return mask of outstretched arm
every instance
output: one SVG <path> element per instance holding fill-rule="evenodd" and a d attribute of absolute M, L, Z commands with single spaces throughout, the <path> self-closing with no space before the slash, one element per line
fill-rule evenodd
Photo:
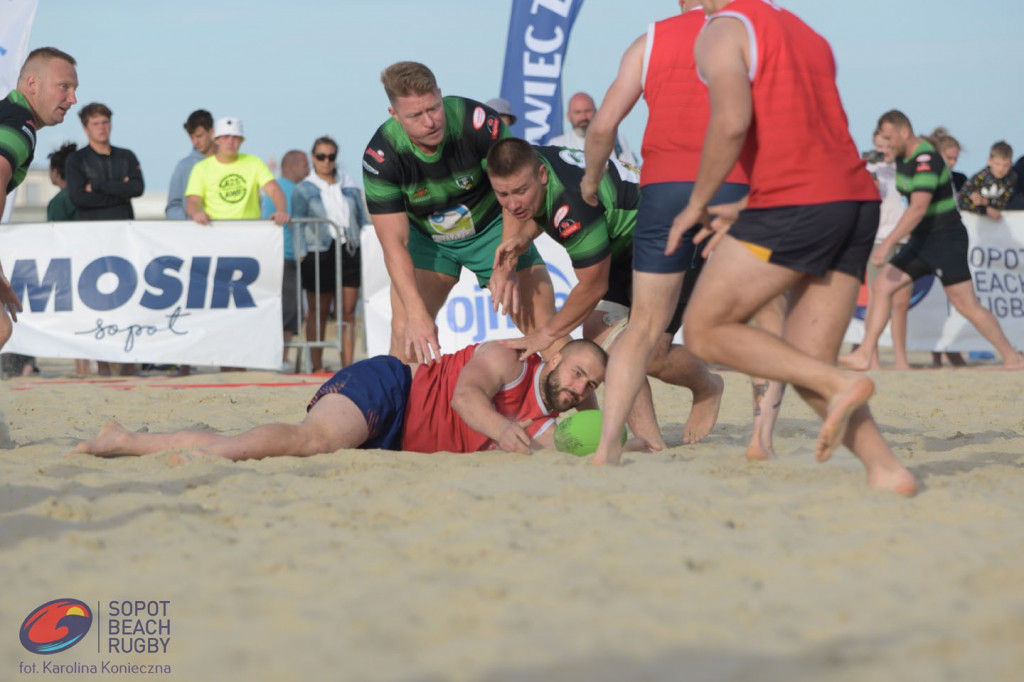
<path fill-rule="evenodd" d="M 531 439 L 525 429 L 529 422 L 522 423 L 507 419 L 494 408 L 493 399 L 503 386 L 514 380 L 522 371 L 523 363 L 518 359 L 516 351 L 495 343 L 488 343 L 479 347 L 473 357 L 460 373 L 451 402 L 453 408 L 471 428 L 493 440 L 500 449 L 511 452 L 530 453 Z"/>

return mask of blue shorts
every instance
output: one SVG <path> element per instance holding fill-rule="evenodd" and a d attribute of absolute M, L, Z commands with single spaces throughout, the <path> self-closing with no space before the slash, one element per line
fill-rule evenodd
<path fill-rule="evenodd" d="M 393 356 L 376 356 L 356 363 L 340 370 L 319 388 L 307 407 L 308 412 L 325 394 L 340 394 L 353 401 L 365 417 L 369 432 L 367 439 L 359 448 L 364 449 L 401 450 L 405 413 L 412 377 L 410 367 Z"/>
<path fill-rule="evenodd" d="M 678 273 L 698 267 L 697 255 L 699 251 L 692 240 L 698 229 L 688 230 L 676 252 L 668 256 L 664 254 L 669 232 L 674 219 L 687 206 L 695 182 L 666 182 L 649 184 L 642 187 L 633 244 L 634 254 L 633 267 L 635 271 L 658 273 Z M 735 183 L 725 183 L 712 198 L 711 205 L 738 201 L 748 193 L 748 185 Z"/>

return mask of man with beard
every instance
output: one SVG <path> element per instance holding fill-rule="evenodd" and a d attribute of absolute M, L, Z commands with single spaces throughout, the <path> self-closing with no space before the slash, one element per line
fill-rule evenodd
<path fill-rule="evenodd" d="M 114 421 L 106 425 L 95 439 L 80 443 L 73 452 L 100 455 L 143 455 L 168 450 L 194 449 L 187 453 L 175 453 L 174 460 L 179 463 L 201 456 L 220 456 L 231 460 L 256 459 L 271 456 L 307 456 L 350 448 L 401 450 L 420 452 L 469 452 L 495 449 L 523 453 L 553 446 L 553 425 L 559 413 L 576 407 L 591 396 L 604 377 L 606 356 L 599 346 L 587 340 L 570 341 L 546 363 L 538 354 L 520 360 L 518 352 L 495 342 L 469 346 L 429 364 L 405 364 L 392 356 L 376 356 L 341 369 L 317 391 L 307 408 L 307 418 L 300 424 L 265 424 L 232 437 L 207 431 L 187 430 L 170 433 L 133 433 Z"/>

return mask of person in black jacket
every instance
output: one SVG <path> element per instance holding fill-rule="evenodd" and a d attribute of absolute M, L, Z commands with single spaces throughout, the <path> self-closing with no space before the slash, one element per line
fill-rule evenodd
<path fill-rule="evenodd" d="M 112 113 L 108 107 L 99 103 L 91 103 L 82 108 L 79 114 L 89 144 L 68 157 L 66 171 L 70 197 L 77 210 L 76 220 L 125 220 L 135 218 L 130 199 L 143 195 L 144 185 L 140 164 L 133 151 L 112 146 L 110 140 Z"/>
<path fill-rule="evenodd" d="M 75 221 L 130 220 L 135 217 L 130 199 L 143 195 L 144 183 L 139 161 L 131 150 L 111 146 L 110 141 L 112 111 L 105 105 L 94 102 L 83 107 L 79 114 L 89 144 L 68 156 L 65 168 L 68 192 L 76 210 Z M 97 369 L 102 376 L 111 375 L 111 363 L 100 361 Z M 119 364 L 120 375 L 132 375 L 135 370 L 134 364 Z M 88 362 L 76 361 L 76 374 L 83 375 L 88 374 Z"/>

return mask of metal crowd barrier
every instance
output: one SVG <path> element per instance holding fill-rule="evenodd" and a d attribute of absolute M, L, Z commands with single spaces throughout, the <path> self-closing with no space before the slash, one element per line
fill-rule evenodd
<path fill-rule="evenodd" d="M 342 243 L 342 229 L 331 221 L 319 218 L 293 218 L 288 224 L 292 240 L 295 268 L 297 306 L 300 330 L 293 341 L 285 343 L 285 348 L 298 348 L 294 365 L 296 374 L 304 368 L 307 373 L 313 371 L 310 348 L 334 349 L 340 354 L 342 350 L 344 327 L 349 324 L 342 319 L 342 270 L 343 266 L 342 251 L 346 246 Z M 307 227 L 313 228 L 318 238 L 326 228 L 332 232 L 336 270 L 334 286 L 335 300 L 335 313 L 337 317 L 336 338 L 323 339 L 319 338 L 311 339 L 304 337 L 307 327 L 303 318 L 303 311 L 306 298 L 301 279 L 301 262 L 304 255 L 314 256 L 315 272 L 315 300 L 319 300 L 320 291 L 320 262 L 316 252 L 303 254 L 304 239 L 300 236 L 300 232 Z M 318 338 L 321 324 L 319 305 L 307 312 L 315 317 L 316 330 Z"/>

